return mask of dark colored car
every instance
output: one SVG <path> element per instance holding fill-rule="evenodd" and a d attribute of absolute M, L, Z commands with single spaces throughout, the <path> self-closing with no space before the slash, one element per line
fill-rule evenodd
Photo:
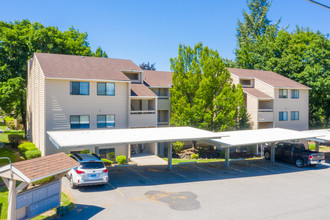
<path fill-rule="evenodd" d="M 318 152 L 314 151 L 306 150 L 304 145 L 301 143 L 280 142 L 276 144 L 275 151 L 275 158 L 279 160 L 282 160 L 287 162 L 291 162 L 296 163 L 294 164 L 298 167 L 310 166 L 308 165 L 314 166 L 325 162 L 325 156 L 323 152 Z M 264 153 L 265 159 L 269 160 L 271 157 L 271 150 L 270 146 L 269 146 L 264 149 Z"/>

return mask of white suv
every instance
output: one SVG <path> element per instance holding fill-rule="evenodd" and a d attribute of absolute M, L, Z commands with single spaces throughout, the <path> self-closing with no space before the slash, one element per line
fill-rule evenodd
<path fill-rule="evenodd" d="M 72 158 L 79 162 L 80 164 L 77 168 L 71 169 L 66 175 L 70 181 L 70 186 L 73 190 L 74 189 L 78 186 L 89 185 L 105 185 L 108 181 L 108 171 L 103 162 L 97 155 L 93 154 L 75 154 L 71 155 L 71 159 Z"/>

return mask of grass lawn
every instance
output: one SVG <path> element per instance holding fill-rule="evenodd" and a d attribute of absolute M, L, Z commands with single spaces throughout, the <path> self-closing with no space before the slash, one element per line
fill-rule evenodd
<path fill-rule="evenodd" d="M 8 137 L 8 135 L 12 134 L 16 134 L 23 135 L 24 138 L 24 131 L 20 130 L 5 130 L 5 132 L 0 134 L 0 142 L 2 142 L 6 144 L 9 144 Z"/>
<path fill-rule="evenodd" d="M 2 147 L 4 148 L 0 148 L 0 153 L 1 157 L 9 157 L 12 163 L 15 162 L 17 158 L 16 157 L 15 152 L 11 150 L 6 147 Z M 0 160 L 0 167 L 4 165 L 9 164 L 9 161 L 7 160 Z"/>
<path fill-rule="evenodd" d="M 4 131 L 5 131 L 7 127 L 6 126 L 4 122 L 0 122 L 0 129 Z"/>
<path fill-rule="evenodd" d="M 330 149 L 330 147 L 324 146 L 325 145 L 320 145 L 319 148 L 320 151 L 329 151 Z M 309 146 L 309 150 L 315 151 L 315 144 L 310 144 Z"/>
<path fill-rule="evenodd" d="M 224 159 L 220 159 L 222 158 L 216 159 L 184 159 L 172 158 L 172 164 L 176 164 L 188 162 L 195 162 L 199 163 L 212 162 L 222 162 L 226 160 Z M 168 161 L 168 158 L 162 158 L 166 161 Z"/>
<path fill-rule="evenodd" d="M 8 198 L 8 192 L 6 187 L 2 187 L 4 188 L 0 188 L 0 219 L 2 220 L 7 219 Z M 72 202 L 66 194 L 62 192 L 61 201 L 61 206 L 68 206 L 71 211 L 75 206 L 74 202 L 73 204 Z M 52 214 L 54 215 L 47 215 L 49 216 L 43 215 L 41 215 L 34 218 L 32 218 L 36 220 L 43 219 L 49 219 L 56 216 L 56 214 Z M 56 213 L 56 209 L 52 209 L 55 211 L 51 213 Z"/>

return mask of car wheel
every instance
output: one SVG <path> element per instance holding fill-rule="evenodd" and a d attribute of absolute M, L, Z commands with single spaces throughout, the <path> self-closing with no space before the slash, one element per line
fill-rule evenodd
<path fill-rule="evenodd" d="M 76 185 L 74 185 L 73 179 L 71 175 L 70 177 L 70 186 L 72 189 L 76 189 Z"/>
<path fill-rule="evenodd" d="M 300 168 L 304 167 L 304 163 L 303 159 L 299 158 L 297 158 L 295 162 L 296 166 Z"/>
<path fill-rule="evenodd" d="M 266 160 L 270 160 L 270 156 L 271 158 L 270 153 L 271 152 L 265 152 L 264 157 Z"/>

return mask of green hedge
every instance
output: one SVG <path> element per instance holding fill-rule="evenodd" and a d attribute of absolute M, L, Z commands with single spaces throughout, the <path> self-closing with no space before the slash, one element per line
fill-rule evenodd
<path fill-rule="evenodd" d="M 198 159 L 199 157 L 199 155 L 197 154 L 192 154 L 191 157 L 191 159 Z"/>
<path fill-rule="evenodd" d="M 20 145 L 23 140 L 24 140 L 23 135 L 15 134 L 10 134 L 8 135 L 8 139 L 9 143 L 13 146 L 12 147 L 16 148 Z"/>
<path fill-rule="evenodd" d="M 37 150 L 29 150 L 31 151 L 27 151 L 24 153 L 25 157 L 27 160 L 36 158 L 41 157 L 41 151 Z"/>
<path fill-rule="evenodd" d="M 107 165 L 111 165 L 113 162 L 113 161 L 103 158 L 100 159 Z"/>
<path fill-rule="evenodd" d="M 120 155 L 116 157 L 116 162 L 121 165 L 126 163 L 127 161 L 127 159 L 125 155 Z"/>
<path fill-rule="evenodd" d="M 178 142 L 173 143 L 173 149 L 174 153 L 179 153 L 183 150 L 184 144 L 185 143 L 181 142 L 177 141 Z"/>
<path fill-rule="evenodd" d="M 18 146 L 18 148 L 20 155 L 24 157 L 24 158 L 28 160 L 31 159 L 39 157 L 41 157 L 41 151 L 39 151 L 37 147 L 36 147 L 34 143 L 28 142 L 24 142 Z"/>
<path fill-rule="evenodd" d="M 14 118 L 10 117 L 11 116 L 7 116 L 3 118 L 3 120 L 5 123 L 10 122 L 14 122 Z"/>

